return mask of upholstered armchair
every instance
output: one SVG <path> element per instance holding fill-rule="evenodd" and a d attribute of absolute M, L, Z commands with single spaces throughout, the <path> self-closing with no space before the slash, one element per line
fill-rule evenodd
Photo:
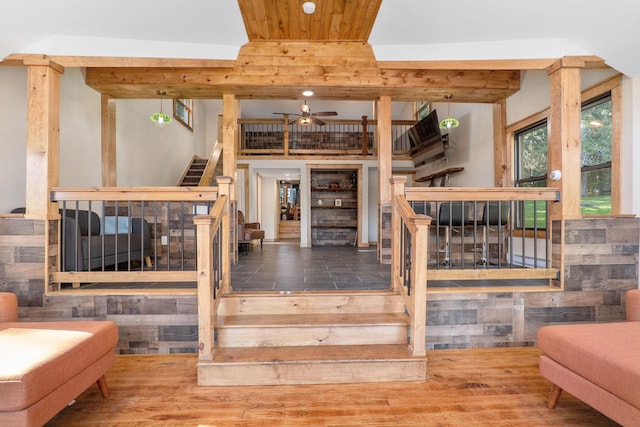
<path fill-rule="evenodd" d="M 265 236 L 264 230 L 262 230 L 259 222 L 245 223 L 244 215 L 242 211 L 238 211 L 238 240 L 247 242 L 248 241 L 256 240 L 260 240 L 260 245 L 262 250 L 263 241 Z"/>

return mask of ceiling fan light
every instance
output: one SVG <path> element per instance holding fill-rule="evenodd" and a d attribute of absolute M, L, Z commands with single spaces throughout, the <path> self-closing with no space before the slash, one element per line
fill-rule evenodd
<path fill-rule="evenodd" d="M 312 14 L 315 12 L 316 6 L 312 1 L 308 1 L 304 3 L 303 2 L 302 8 L 304 13 L 307 14 Z"/>
<path fill-rule="evenodd" d="M 309 117 L 300 117 L 298 120 L 298 124 L 301 125 L 311 125 L 312 123 L 312 119 Z"/>

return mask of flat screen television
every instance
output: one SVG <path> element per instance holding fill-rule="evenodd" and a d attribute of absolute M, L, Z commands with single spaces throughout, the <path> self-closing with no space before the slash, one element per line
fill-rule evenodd
<path fill-rule="evenodd" d="M 446 150 L 448 143 L 448 135 L 442 135 L 436 110 L 435 109 L 408 130 L 408 136 L 410 144 L 410 150 L 411 156 L 416 167 L 444 158 L 446 155 Z"/>

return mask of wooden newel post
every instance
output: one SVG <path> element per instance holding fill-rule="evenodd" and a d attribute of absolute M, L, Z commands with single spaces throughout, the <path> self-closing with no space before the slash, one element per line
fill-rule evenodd
<path fill-rule="evenodd" d="M 393 176 L 390 180 L 392 188 L 392 240 L 391 244 L 392 252 L 391 256 L 392 286 L 393 290 L 397 290 L 397 285 L 395 275 L 392 273 L 400 271 L 400 232 L 401 234 L 400 225 L 400 217 L 396 200 L 397 196 L 404 195 L 405 185 L 407 178 L 403 176 Z"/>
<path fill-rule="evenodd" d="M 415 215 L 415 232 L 412 243 L 412 273 L 411 282 L 413 309 L 413 315 L 410 336 L 410 344 L 413 356 L 426 356 L 426 299 L 427 281 L 428 243 L 429 229 L 431 222 L 431 218 L 424 215 Z"/>
<path fill-rule="evenodd" d="M 230 276 L 232 255 L 235 260 L 235 253 L 237 246 L 236 226 L 237 222 L 236 220 L 235 203 L 232 203 L 231 196 L 231 186 L 233 183 L 233 178 L 228 176 L 221 176 L 216 178 L 219 188 L 220 195 L 224 195 L 228 196 L 228 202 L 225 208 L 223 217 L 221 239 L 222 237 L 222 248 L 227 250 L 222 250 L 222 273 L 221 292 L 226 293 L 231 290 Z"/>
<path fill-rule="evenodd" d="M 194 223 L 196 227 L 197 239 L 197 294 L 198 316 L 198 335 L 199 343 L 198 348 L 200 360 L 211 360 L 213 356 L 214 344 L 213 332 L 215 328 L 215 309 L 213 293 L 213 270 L 214 266 L 213 253 L 213 226 L 214 218 L 210 216 L 201 215 L 194 217 Z"/>

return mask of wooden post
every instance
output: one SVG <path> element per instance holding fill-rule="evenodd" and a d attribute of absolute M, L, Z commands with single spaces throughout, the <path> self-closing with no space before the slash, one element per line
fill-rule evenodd
<path fill-rule="evenodd" d="M 232 211 L 231 200 L 229 196 L 232 186 L 233 178 L 226 176 L 217 177 L 219 189 L 219 194 L 228 196 L 228 201 L 223 218 L 221 234 L 222 242 L 222 275 L 221 292 L 226 293 L 231 291 L 231 260 L 236 259 L 238 246 L 237 241 L 236 228 L 237 222 L 235 213 Z M 232 224 L 232 220 L 236 221 Z"/>
<path fill-rule="evenodd" d="M 581 110 L 581 68 L 584 67 L 584 62 L 575 58 L 561 59 L 547 70 L 551 80 L 551 100 L 549 126 L 548 151 L 548 157 L 549 173 L 556 170 L 561 172 L 561 179 L 554 181 L 549 179 L 547 185 L 561 189 L 561 202 L 551 204 L 550 211 L 551 219 L 581 219 L 580 203 L 581 195 L 581 134 L 580 130 Z"/>
<path fill-rule="evenodd" d="M 213 330 L 215 329 L 215 316 L 213 292 L 213 270 L 214 266 L 212 245 L 213 239 L 213 216 L 195 216 L 193 220 L 196 227 L 197 239 L 197 294 L 198 316 L 198 335 L 199 343 L 198 348 L 200 360 L 211 360 L 213 356 L 214 346 Z"/>
<path fill-rule="evenodd" d="M 101 97 L 101 143 L 102 165 L 102 187 L 116 187 L 117 183 L 116 144 L 116 100 L 107 95 L 102 94 Z"/>
<path fill-rule="evenodd" d="M 512 162 L 510 160 L 512 151 L 510 146 L 506 142 L 505 128 L 506 126 L 506 100 L 501 100 L 493 104 L 493 128 L 494 150 L 494 187 L 509 187 L 513 186 L 513 178 L 509 166 Z"/>
<path fill-rule="evenodd" d="M 223 175 L 229 177 L 234 177 L 237 165 L 238 120 L 240 113 L 240 106 L 234 94 L 223 94 Z M 235 190 L 232 184 L 228 195 L 230 200 L 235 201 Z"/>
<path fill-rule="evenodd" d="M 391 178 L 392 162 L 392 155 L 393 157 L 391 138 L 391 98 L 388 96 L 381 96 L 378 102 L 377 130 L 378 142 L 378 159 L 379 181 L 379 203 L 391 202 L 391 188 L 388 184 Z"/>
<path fill-rule="evenodd" d="M 368 155 L 368 131 L 367 129 L 368 125 L 367 120 L 367 116 L 363 114 L 362 119 L 362 154 L 365 159 Z"/>
<path fill-rule="evenodd" d="M 415 217 L 415 233 L 412 237 L 412 246 L 413 250 L 411 286 L 412 291 L 413 313 L 411 321 L 411 333 L 410 338 L 412 356 L 426 356 L 426 295 L 427 283 L 428 243 L 429 227 L 432 220 L 424 215 L 420 215 Z"/>
<path fill-rule="evenodd" d="M 391 248 L 388 243 L 391 238 L 392 229 L 384 228 L 388 225 L 392 202 L 391 187 L 388 182 L 391 178 L 392 164 L 391 119 L 391 97 L 387 96 L 381 96 L 377 103 L 376 120 L 377 118 L 378 164 L 378 192 L 379 196 L 378 223 L 378 261 L 382 263 L 389 263 L 391 256 L 390 252 Z"/>
<path fill-rule="evenodd" d="M 287 157 L 289 156 L 289 137 L 288 118 L 288 114 L 284 114 L 283 117 L 284 122 L 283 125 L 283 142 L 284 156 Z"/>
<path fill-rule="evenodd" d="M 31 58 L 23 63 L 28 66 L 27 73 L 27 123 L 26 156 L 26 215 L 33 218 L 44 219 L 48 217 L 49 213 L 57 215 L 58 211 L 49 200 L 48 189 L 59 185 L 59 177 L 60 89 L 60 76 L 63 72 L 63 68 L 47 59 Z"/>
<path fill-rule="evenodd" d="M 404 191 L 407 177 L 403 176 L 395 176 L 390 179 L 391 186 L 393 191 L 392 214 L 391 255 L 392 259 L 391 261 L 392 285 L 393 290 L 397 290 L 396 277 L 397 279 L 397 273 L 400 269 L 400 240 L 401 236 L 400 221 L 400 217 L 396 201 L 396 196 L 400 195 L 404 195 Z"/>

